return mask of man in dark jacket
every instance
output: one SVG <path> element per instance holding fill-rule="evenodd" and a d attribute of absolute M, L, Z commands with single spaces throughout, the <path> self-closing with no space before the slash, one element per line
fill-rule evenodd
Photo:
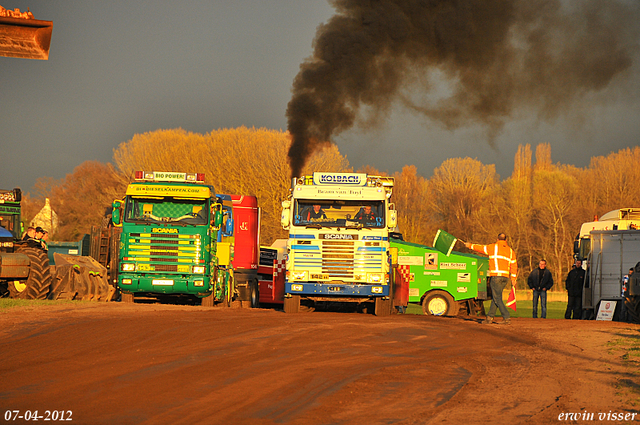
<path fill-rule="evenodd" d="M 546 260 L 542 259 L 539 263 L 539 267 L 533 270 L 528 277 L 528 285 L 533 291 L 533 313 L 532 311 L 533 318 L 537 318 L 537 313 L 538 299 L 540 299 L 541 309 L 541 318 L 546 318 L 546 308 L 547 292 L 553 285 L 553 278 L 551 272 L 546 267 Z"/>
<path fill-rule="evenodd" d="M 581 319 L 582 313 L 582 292 L 585 276 L 585 271 L 582 267 L 582 261 L 576 259 L 575 266 L 568 274 L 565 282 L 568 295 L 568 299 L 567 308 L 565 314 L 565 319 L 571 319 L 573 314 L 573 319 Z"/>

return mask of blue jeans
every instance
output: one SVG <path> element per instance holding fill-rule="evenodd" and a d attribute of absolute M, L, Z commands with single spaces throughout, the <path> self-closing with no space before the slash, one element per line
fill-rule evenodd
<path fill-rule="evenodd" d="M 541 318 L 546 318 L 546 311 L 547 291 L 545 290 L 538 291 L 534 289 L 533 292 L 533 309 L 532 314 L 533 318 L 537 318 L 537 313 L 538 299 L 540 299 L 541 309 Z"/>
<path fill-rule="evenodd" d="M 492 293 L 492 299 L 488 314 L 489 317 L 494 317 L 496 312 L 496 308 L 499 309 L 504 320 L 509 319 L 510 315 L 508 309 L 504 304 L 502 298 L 502 293 L 505 287 L 509 281 L 509 278 L 500 276 L 491 276 L 490 279 L 490 285 Z"/>

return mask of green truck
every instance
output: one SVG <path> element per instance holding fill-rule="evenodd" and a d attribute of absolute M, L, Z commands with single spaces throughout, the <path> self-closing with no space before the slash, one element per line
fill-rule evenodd
<path fill-rule="evenodd" d="M 402 305 L 408 303 L 421 303 L 424 314 L 440 316 L 454 316 L 458 314 L 461 308 L 472 314 L 484 311 L 482 302 L 488 298 L 487 287 L 487 274 L 489 266 L 488 258 L 454 251 L 448 256 L 434 248 L 405 241 L 391 237 L 390 242 L 392 261 L 395 270 L 396 300 L 402 300 L 395 305 Z"/>
<path fill-rule="evenodd" d="M 204 175 L 199 173 L 149 172 L 135 171 L 135 181 L 128 185 L 125 198 L 113 202 L 112 220 L 114 225 L 121 227 L 118 265 L 116 281 L 123 302 L 134 302 L 135 298 L 151 297 L 156 298 L 166 295 L 198 298 L 203 306 L 212 306 L 216 303 L 230 304 L 234 292 L 233 269 L 233 221 L 229 214 L 231 203 L 225 209 L 222 201 L 217 198 L 212 187 L 204 184 Z"/>

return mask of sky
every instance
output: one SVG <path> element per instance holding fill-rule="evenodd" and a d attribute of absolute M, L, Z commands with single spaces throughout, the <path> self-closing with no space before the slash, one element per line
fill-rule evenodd
<path fill-rule="evenodd" d="M 0 57 L 0 189 L 21 188 L 29 193 L 39 177 L 63 178 L 84 161 L 112 162 L 114 149 L 137 134 L 162 129 L 180 128 L 203 134 L 220 128 L 250 127 L 287 130 L 286 107 L 292 96 L 291 87 L 302 62 L 311 55 L 316 28 L 329 20 L 335 11 L 325 0 L 145 1 L 100 1 L 0 0 L 0 5 L 7 9 L 31 10 L 36 19 L 54 21 L 48 61 Z M 546 120 L 539 119 L 537 112 L 522 108 L 515 110 L 490 145 L 485 128 L 473 122 L 451 131 L 397 103 L 373 130 L 355 127 L 338 135 L 334 140 L 355 169 L 367 164 L 392 173 L 412 164 L 427 179 L 446 159 L 467 156 L 495 166 L 503 180 L 513 171 L 513 159 L 519 144 L 550 143 L 553 162 L 587 167 L 591 158 L 640 144 L 640 71 L 637 50 L 633 65 L 608 86 Z"/>

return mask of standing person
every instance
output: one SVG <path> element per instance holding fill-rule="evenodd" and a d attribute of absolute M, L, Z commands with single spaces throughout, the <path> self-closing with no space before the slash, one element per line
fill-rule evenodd
<path fill-rule="evenodd" d="M 29 226 L 22 238 L 22 241 L 27 241 L 28 239 L 35 238 L 36 232 L 36 228 Z"/>
<path fill-rule="evenodd" d="M 568 300 L 565 315 L 565 319 L 571 319 L 573 314 L 573 319 L 581 319 L 582 313 L 582 291 L 585 278 L 585 271 L 582 267 L 582 260 L 575 260 L 575 266 L 568 274 L 565 283 L 566 289 L 568 293 Z"/>
<path fill-rule="evenodd" d="M 538 299 L 540 299 L 541 311 L 541 318 L 546 319 L 546 310 L 547 292 L 553 285 L 553 278 L 551 272 L 546 267 L 546 260 L 542 259 L 539 263 L 539 266 L 531 272 L 528 278 L 528 285 L 533 291 L 533 312 L 532 314 L 533 318 L 537 318 L 537 313 Z"/>
<path fill-rule="evenodd" d="M 499 309 L 503 318 L 502 324 L 510 324 L 510 315 L 508 310 L 504 304 L 502 297 L 502 292 L 510 279 L 513 287 L 516 287 L 517 267 L 516 255 L 513 250 L 507 245 L 505 233 L 500 233 L 497 240 L 494 244 L 486 245 L 472 244 L 465 241 L 465 246 L 477 252 L 485 254 L 489 256 L 489 282 L 492 293 L 492 299 L 489 311 L 486 318 L 483 323 L 492 324 L 497 308 Z"/>

